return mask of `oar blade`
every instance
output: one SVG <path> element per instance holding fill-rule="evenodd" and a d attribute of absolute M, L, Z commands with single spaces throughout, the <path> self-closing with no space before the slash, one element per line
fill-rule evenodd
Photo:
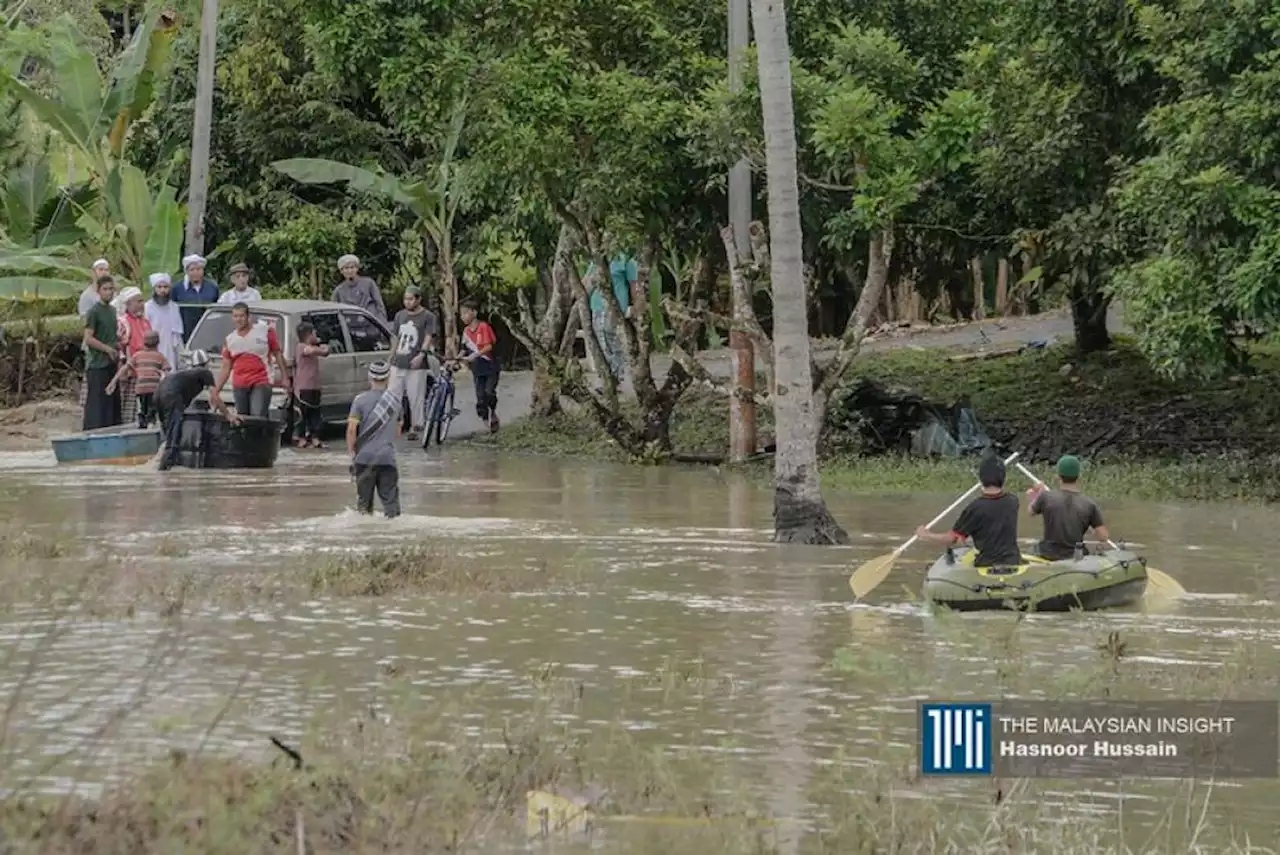
<path fill-rule="evenodd" d="M 850 578 L 850 586 L 856 599 L 862 599 L 885 580 L 893 569 L 898 553 L 889 553 L 872 559 L 866 562 L 854 571 Z"/>
<path fill-rule="evenodd" d="M 1148 566 L 1147 571 L 1148 583 L 1146 593 L 1148 597 L 1158 597 L 1166 599 L 1175 599 L 1186 594 L 1185 588 L 1172 577 L 1158 569 Z"/>

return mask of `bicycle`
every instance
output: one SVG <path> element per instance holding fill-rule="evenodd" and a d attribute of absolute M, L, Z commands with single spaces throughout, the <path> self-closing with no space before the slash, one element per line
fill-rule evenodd
<path fill-rule="evenodd" d="M 436 445 L 442 445 L 447 436 L 453 419 L 462 412 L 454 406 L 455 396 L 455 387 L 453 376 L 457 364 L 453 361 L 441 362 L 441 367 L 429 393 L 424 407 L 427 421 L 422 438 L 422 449 L 428 449 L 434 434 Z"/>

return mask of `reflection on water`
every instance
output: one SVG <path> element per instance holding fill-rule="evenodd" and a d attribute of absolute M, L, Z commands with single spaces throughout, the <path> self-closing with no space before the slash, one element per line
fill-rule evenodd
<path fill-rule="evenodd" d="M 87 763 L 101 780 L 149 752 L 189 743 L 212 723 L 230 695 L 237 697 L 208 739 L 217 748 L 260 751 L 266 734 L 295 735 L 316 709 L 373 699 L 389 662 L 425 706 L 445 706 L 462 692 L 493 711 L 517 711 L 536 693 L 528 675 L 546 668 L 585 687 L 575 723 L 584 729 L 617 719 L 659 744 L 733 750 L 756 764 L 772 813 L 802 816 L 814 770 L 840 756 L 853 763 L 879 756 L 887 744 L 910 752 L 917 698 L 987 698 L 1001 694 L 1013 659 L 1033 688 L 1098 662 L 1097 639 L 1111 629 L 1139 631 L 1156 640 L 1131 652 L 1130 664 L 1163 676 L 1183 670 L 1205 680 L 1248 651 L 1253 697 L 1276 697 L 1280 629 L 1272 619 L 1280 591 L 1267 571 L 1268 538 L 1280 515 L 1261 508 L 1109 504 L 1109 524 L 1196 594 L 1159 614 L 1032 616 L 1016 625 L 1008 614 L 935 619 L 914 600 L 929 554 L 913 549 L 870 604 L 851 607 L 847 576 L 854 564 L 891 548 L 951 497 L 831 497 L 832 509 L 854 535 L 852 546 L 836 550 L 771 545 L 769 490 L 707 470 L 616 467 L 540 458 L 501 457 L 451 448 L 402 460 L 403 517 L 392 522 L 356 515 L 343 456 L 284 451 L 273 472 L 156 472 L 52 468 L 37 454 L 3 458 L 0 515 L 21 530 L 48 539 L 73 538 L 148 562 L 173 562 L 199 573 L 245 573 L 335 550 L 440 538 L 462 560 L 512 568 L 540 563 L 573 569 L 580 583 L 568 594 L 356 602 L 321 600 L 250 613 L 197 612 L 177 636 L 160 620 L 78 623 L 46 642 L 38 675 L 24 682 L 21 646 L 36 643 L 45 614 L 25 608 L 6 615 L 0 631 L 11 657 L 0 662 L 0 681 L 10 696 L 22 684 L 22 716 L 7 742 L 10 766 L 50 788 L 67 785 L 49 759 L 106 729 L 105 748 Z M 673 662 L 698 661 L 720 688 L 671 706 L 633 688 L 637 676 L 659 674 Z M 1270 784 L 1247 784 L 1231 800 L 1232 819 L 1261 831 L 1276 793 Z M 1092 809 L 1115 811 L 1118 787 L 1101 782 Z M 1142 814 L 1144 786 L 1128 782 L 1126 814 Z M 146 709 L 117 722 L 112 711 L 146 694 Z M 930 795 L 967 792 L 966 786 L 930 782 Z M 783 834 L 783 852 L 798 844 Z"/>

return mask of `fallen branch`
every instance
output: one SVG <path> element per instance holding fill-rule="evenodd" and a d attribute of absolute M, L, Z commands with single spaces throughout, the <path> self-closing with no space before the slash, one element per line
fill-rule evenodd
<path fill-rule="evenodd" d="M 748 391 L 726 380 L 714 376 L 708 370 L 683 348 L 673 345 L 670 354 L 674 363 L 681 366 L 690 376 L 694 382 L 700 383 L 714 391 L 730 397 L 753 401 L 758 405 L 771 408 L 772 404 L 769 395 Z"/>

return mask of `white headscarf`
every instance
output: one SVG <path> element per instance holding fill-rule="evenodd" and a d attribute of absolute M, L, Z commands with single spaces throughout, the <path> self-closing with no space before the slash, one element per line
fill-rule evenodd
<path fill-rule="evenodd" d="M 184 271 L 189 270 L 193 265 L 206 266 L 206 259 L 198 254 L 192 254 L 183 258 L 182 263 Z"/>
<path fill-rule="evenodd" d="M 162 272 L 150 274 L 149 281 L 153 288 L 161 283 L 171 284 L 171 276 L 167 273 Z"/>
<path fill-rule="evenodd" d="M 357 267 L 360 265 L 360 261 L 358 257 L 352 254 L 346 254 L 338 259 L 337 266 L 340 271 L 344 267 L 354 263 Z"/>
<path fill-rule="evenodd" d="M 109 270 L 110 266 L 108 261 L 104 258 L 100 258 L 93 263 L 92 268 L 95 272 L 100 269 Z"/>

